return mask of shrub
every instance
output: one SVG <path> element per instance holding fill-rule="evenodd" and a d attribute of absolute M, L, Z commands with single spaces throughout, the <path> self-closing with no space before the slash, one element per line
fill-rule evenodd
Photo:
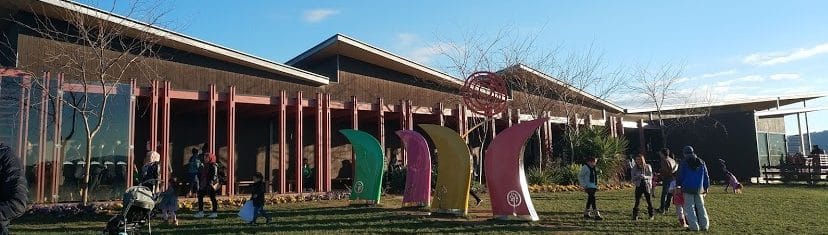
<path fill-rule="evenodd" d="M 608 135 L 605 127 L 596 126 L 595 127 L 582 129 L 573 137 L 574 145 L 574 159 L 575 163 L 583 163 L 585 158 L 590 156 L 594 156 L 599 159 L 597 167 L 601 172 L 601 178 L 604 180 L 615 179 L 618 174 L 624 170 L 623 159 L 623 154 L 626 150 L 629 142 L 623 138 L 613 138 Z"/>
<path fill-rule="evenodd" d="M 574 185 L 578 184 L 578 174 L 580 170 L 580 165 L 576 164 L 571 164 L 555 168 L 551 171 L 552 175 L 551 174 L 552 183 L 560 185 Z"/>
<path fill-rule="evenodd" d="M 528 184 L 533 185 L 545 185 L 553 183 L 553 176 L 552 171 L 555 169 L 550 169 L 544 170 L 538 167 L 532 167 L 527 170 L 526 173 Z"/>

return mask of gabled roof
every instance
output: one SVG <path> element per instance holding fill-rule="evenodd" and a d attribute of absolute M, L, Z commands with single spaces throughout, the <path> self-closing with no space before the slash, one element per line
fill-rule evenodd
<path fill-rule="evenodd" d="M 791 104 L 804 101 L 828 96 L 828 93 L 817 93 L 813 94 L 805 94 L 774 97 L 768 97 L 750 98 L 724 101 L 710 102 L 695 103 L 665 106 L 661 108 L 662 113 L 673 114 L 681 114 L 693 109 L 710 109 L 713 111 L 757 111 L 770 109 Z M 638 113 L 649 113 L 659 111 L 655 108 L 643 108 L 641 109 L 633 109 L 627 110 L 627 113 L 633 114 Z"/>
<path fill-rule="evenodd" d="M 624 109 L 617 105 L 609 101 L 600 98 L 585 91 L 564 82 L 542 72 L 528 66 L 521 64 L 516 64 L 499 71 L 497 73 L 502 73 L 511 70 L 518 70 L 526 72 L 536 77 L 544 80 L 550 82 L 555 86 L 558 86 L 571 92 L 577 96 L 581 97 L 584 101 L 592 104 L 595 106 L 612 111 L 617 112 L 624 112 Z"/>
<path fill-rule="evenodd" d="M 179 33 L 158 27 L 142 22 L 71 1 L 57 0 L 27 0 L 23 1 L 13 0 L 0 0 L 0 8 L 14 7 L 20 10 L 27 11 L 38 10 L 43 12 L 33 12 L 33 13 L 59 19 L 65 19 L 67 12 L 75 12 L 91 17 L 127 27 L 135 33 L 148 33 L 163 38 L 158 44 L 169 47 L 208 57 L 274 73 L 319 84 L 328 84 L 328 79 L 323 76 L 241 52 Z"/>
<path fill-rule="evenodd" d="M 392 70 L 417 77 L 426 79 L 453 87 L 458 87 L 464 85 L 462 81 L 447 74 L 390 52 L 341 34 L 336 34 L 285 63 L 292 66 L 299 66 L 327 58 L 333 55 L 342 55 Z"/>

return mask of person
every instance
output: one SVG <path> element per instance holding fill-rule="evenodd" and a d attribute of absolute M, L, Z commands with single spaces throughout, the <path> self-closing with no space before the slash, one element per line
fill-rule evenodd
<path fill-rule="evenodd" d="M 200 186 L 198 194 L 198 211 L 193 217 L 200 218 L 204 217 L 203 206 L 204 208 L 204 196 L 209 196 L 212 204 L 212 212 L 209 216 L 209 218 L 216 218 L 218 217 L 217 213 L 218 205 L 216 197 L 216 193 L 219 186 L 218 168 L 215 155 L 211 153 L 207 153 L 204 163 L 205 164 L 200 173 Z"/>
<path fill-rule="evenodd" d="M 9 226 L 12 220 L 22 215 L 27 210 L 28 194 L 28 185 L 22 170 L 21 164 L 18 157 L 14 155 L 10 147 L 0 142 L 0 180 L 0 208 L 0 234 L 4 235 L 9 234 Z"/>
<path fill-rule="evenodd" d="M 814 154 L 823 154 L 824 156 L 825 152 L 822 148 L 821 150 L 818 145 L 813 145 L 813 147 L 811 152 L 812 156 Z"/>
<path fill-rule="evenodd" d="M 303 175 L 303 188 L 306 189 L 312 189 L 313 187 L 313 180 L 312 176 L 313 170 L 310 166 L 307 158 L 303 158 L 302 177 Z"/>
<path fill-rule="evenodd" d="M 710 185 L 709 181 L 708 171 L 705 162 L 696 155 L 692 146 L 685 146 L 683 149 L 684 160 L 679 164 L 679 171 L 676 179 L 677 183 L 676 189 L 677 193 L 683 193 L 684 199 L 684 210 L 689 226 L 689 230 L 694 231 L 707 231 L 709 228 L 709 220 L 703 197 L 707 192 Z"/>
<path fill-rule="evenodd" d="M 252 195 L 250 200 L 253 202 L 254 208 L 254 215 L 253 219 L 250 223 L 251 225 L 255 225 L 256 221 L 259 216 L 264 216 L 266 219 L 266 223 L 270 223 L 272 221 L 271 218 L 265 210 L 264 207 L 265 198 L 264 196 L 265 192 L 265 188 L 264 177 L 261 172 L 256 172 L 254 182 L 252 186 Z"/>
<path fill-rule="evenodd" d="M 638 220 L 639 208 L 640 200 L 643 194 L 646 201 L 649 218 L 651 221 L 654 217 L 654 212 L 651 199 L 652 179 L 653 174 L 651 166 L 645 162 L 645 158 L 643 154 L 639 154 L 635 159 L 635 165 L 631 171 L 632 180 L 636 187 L 635 190 L 635 203 L 632 214 L 632 220 Z"/>
<path fill-rule="evenodd" d="M 683 207 L 684 201 L 684 197 L 682 193 L 675 194 L 676 185 L 676 181 L 675 180 L 670 183 L 669 190 L 672 193 L 674 193 L 674 196 L 672 198 L 672 203 L 675 205 L 676 209 L 676 215 L 680 226 L 684 228 L 687 228 L 688 226 L 684 212 Z"/>
<path fill-rule="evenodd" d="M 587 198 L 586 205 L 584 212 L 584 218 L 589 219 L 602 220 L 603 218 L 600 214 L 598 208 L 597 210 L 595 193 L 597 192 L 598 186 L 598 177 L 599 173 L 596 167 L 597 162 L 597 158 L 593 157 L 586 158 L 585 164 L 581 166 L 580 171 L 578 175 L 578 179 L 581 186 L 587 194 Z"/>
<path fill-rule="evenodd" d="M 199 185 L 199 172 L 203 166 L 203 162 L 199 154 L 199 150 L 196 148 L 192 148 L 191 153 L 192 154 L 188 162 L 188 172 L 190 179 L 190 187 L 188 191 L 188 195 L 195 195 L 198 193 Z"/>
<path fill-rule="evenodd" d="M 674 175 L 678 170 L 678 166 L 677 162 L 673 159 L 673 155 L 668 148 L 663 148 L 659 153 L 661 158 L 660 165 L 660 177 L 662 184 L 662 189 L 660 199 L 660 207 L 656 211 L 660 213 L 666 213 L 670 206 L 672 199 L 673 195 L 669 187 L 674 180 Z"/>
<path fill-rule="evenodd" d="M 161 198 L 161 202 L 159 203 L 159 207 L 162 211 L 163 217 L 166 222 L 175 225 L 179 225 L 177 219 L 176 212 L 178 209 L 178 196 L 174 186 L 178 184 L 176 178 L 171 178 L 168 183 L 169 183 L 167 188 L 159 197 Z"/>
<path fill-rule="evenodd" d="M 141 180 L 142 181 L 141 185 L 150 188 L 152 192 L 156 192 L 159 178 L 160 174 L 160 154 L 155 151 L 151 151 L 147 153 L 144 165 L 142 169 Z"/>

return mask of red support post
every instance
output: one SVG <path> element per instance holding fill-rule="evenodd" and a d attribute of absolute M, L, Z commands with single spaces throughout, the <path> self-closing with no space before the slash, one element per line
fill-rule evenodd
<path fill-rule="evenodd" d="M 324 163 L 324 179 L 325 187 L 324 191 L 329 192 L 332 190 L 332 185 L 330 173 L 331 169 L 331 129 L 332 129 L 331 125 L 330 94 L 325 94 L 325 123 L 324 132 L 325 130 L 324 139 L 325 150 Z"/>
<path fill-rule="evenodd" d="M 301 194 L 304 190 L 303 183 L 303 151 L 303 115 L 302 111 L 303 109 L 303 96 L 302 91 L 298 91 L 296 98 L 297 102 L 296 109 L 296 119 L 295 140 L 296 144 L 295 148 L 296 156 L 295 168 L 296 186 L 297 191 L 296 192 Z"/>
<path fill-rule="evenodd" d="M 520 109 L 516 109 L 515 112 L 516 112 L 515 116 L 516 116 L 515 124 L 517 124 L 521 123 L 521 111 Z"/>
<path fill-rule="evenodd" d="M 624 136 L 625 134 L 625 129 L 623 123 L 623 117 L 618 117 L 617 120 L 616 124 L 617 132 L 617 136 Z"/>
<path fill-rule="evenodd" d="M 157 80 L 152 80 L 151 94 L 150 119 L 150 137 L 148 147 L 150 148 L 146 151 L 153 151 L 157 150 L 158 134 L 159 104 L 159 85 Z"/>
<path fill-rule="evenodd" d="M 586 127 L 589 129 L 593 128 L 592 127 L 592 118 L 593 118 L 592 114 L 588 114 L 587 117 L 584 122 Z"/>
<path fill-rule="evenodd" d="M 512 109 L 510 108 L 506 110 L 507 122 L 507 127 L 511 127 L 513 123 Z"/>
<path fill-rule="evenodd" d="M 209 84 L 209 100 L 208 123 L 208 139 L 207 148 L 208 152 L 217 155 L 216 150 L 216 123 L 217 109 L 216 105 L 218 99 L 218 95 L 215 84 Z"/>
<path fill-rule="evenodd" d="M 352 96 L 352 108 L 351 106 L 352 114 L 352 119 L 351 128 L 355 130 L 358 130 L 359 123 L 358 110 L 358 100 L 356 96 Z M 356 164 L 358 164 L 355 160 L 355 153 L 353 150 L 353 146 L 352 148 L 352 153 L 351 157 L 352 167 L 353 168 L 352 172 L 354 172 L 356 168 Z"/>
<path fill-rule="evenodd" d="M 62 87 L 64 79 L 63 73 L 59 73 L 57 82 L 56 91 L 54 115 L 55 127 L 54 125 L 53 138 L 54 143 L 53 160 L 52 188 L 51 191 L 52 195 L 51 199 L 54 204 L 58 201 L 57 195 L 58 197 L 60 178 L 59 173 L 61 170 L 63 160 L 61 158 L 62 154 L 62 137 L 61 133 L 63 92 Z"/>
<path fill-rule="evenodd" d="M 445 126 L 445 119 L 443 111 L 444 109 L 444 104 L 443 106 L 442 102 L 439 102 L 437 106 L 437 112 L 439 125 L 444 126 Z"/>
<path fill-rule="evenodd" d="M 462 107 L 461 104 L 457 104 L 456 109 L 456 113 L 457 129 L 458 133 L 462 134 L 460 135 L 464 134 L 463 121 Z"/>
<path fill-rule="evenodd" d="M 28 78 L 24 78 L 21 82 L 21 96 L 20 111 L 19 122 L 22 128 L 19 128 L 20 132 L 18 135 L 19 139 L 18 150 L 22 165 L 27 162 L 28 133 L 29 115 L 31 96 L 31 80 Z M 21 175 L 26 175 L 26 167 L 23 167 Z"/>
<path fill-rule="evenodd" d="M 35 202 L 43 202 L 45 192 L 45 155 L 47 136 L 47 131 L 49 99 L 49 85 L 51 78 L 50 72 L 45 72 L 42 82 L 41 92 L 39 124 L 38 154 L 36 164 L 36 179 L 37 185 Z"/>
<path fill-rule="evenodd" d="M 324 161 L 323 157 L 324 147 L 324 143 L 323 138 L 324 134 L 323 130 L 324 126 L 324 107 L 323 94 L 319 93 L 316 93 L 316 109 L 315 122 L 316 120 L 315 129 L 314 157 L 315 179 L 315 191 L 319 192 L 324 191 L 324 167 Z"/>
<path fill-rule="evenodd" d="M 161 189 L 163 190 L 168 187 L 167 182 L 169 182 L 169 171 L 171 164 L 169 159 L 171 154 L 170 147 L 170 124 L 171 100 L 170 96 L 171 86 L 171 81 L 164 81 L 164 85 L 162 95 L 162 103 L 161 140 L 160 152 L 161 158 L 161 175 L 160 179 L 162 180 Z"/>
<path fill-rule="evenodd" d="M 610 116 L 606 116 L 605 119 L 605 126 L 610 137 L 616 137 L 615 132 L 614 122 L 612 121 L 612 117 Z"/>
<path fill-rule="evenodd" d="M 235 196 L 235 191 L 237 182 L 236 175 L 236 130 L 236 89 L 233 85 L 228 88 L 228 95 L 226 103 L 227 105 L 227 166 L 227 175 L 229 183 L 228 190 L 229 197 Z"/>
<path fill-rule="evenodd" d="M 287 177 L 286 169 L 288 166 L 287 143 L 286 139 L 287 121 L 286 108 L 288 100 L 286 91 L 282 90 L 279 97 L 279 112 L 278 116 L 279 120 L 279 177 L 280 183 L 279 193 L 284 194 L 288 192 L 286 181 Z"/>
<path fill-rule="evenodd" d="M 645 135 L 643 126 L 644 120 L 645 119 L 639 119 L 637 123 L 639 138 L 639 153 L 642 154 L 646 154 L 646 145 L 645 140 L 646 142 Z"/>
<path fill-rule="evenodd" d="M 130 80 L 130 93 L 129 116 L 128 143 L 128 147 L 126 167 L 127 167 L 125 180 L 126 180 L 125 184 L 127 188 L 132 187 L 134 183 L 132 179 L 134 179 L 133 171 L 135 155 L 134 150 L 135 141 L 134 137 L 135 127 L 136 96 L 136 90 L 137 84 L 135 79 Z"/>
<path fill-rule="evenodd" d="M 410 100 L 408 100 L 406 101 L 407 105 L 406 106 L 407 110 L 406 114 L 409 116 L 406 118 L 407 124 L 407 130 L 414 130 L 413 123 L 414 123 L 413 110 L 413 106 Z"/>
<path fill-rule="evenodd" d="M 407 107 L 407 103 L 405 100 L 401 100 L 400 103 L 400 130 L 408 130 L 408 122 L 407 120 L 409 116 L 407 113 L 409 110 Z M 407 154 L 406 153 L 405 148 L 401 147 L 399 153 L 401 154 L 398 156 L 392 156 L 395 158 L 396 161 L 398 157 L 404 162 L 406 162 L 407 158 Z"/>
<path fill-rule="evenodd" d="M 378 107 L 378 119 L 377 121 L 378 125 L 378 129 L 377 134 L 380 144 L 381 148 L 384 154 L 385 152 L 386 140 L 385 121 L 384 102 L 383 98 L 379 98 L 377 99 Z"/>

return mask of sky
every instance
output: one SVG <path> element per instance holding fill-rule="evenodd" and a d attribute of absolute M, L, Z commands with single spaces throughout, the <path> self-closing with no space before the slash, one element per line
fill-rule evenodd
<path fill-rule="evenodd" d="M 158 8 L 165 12 L 163 25 L 171 30 L 277 62 L 285 62 L 333 35 L 340 33 L 438 69 L 444 66 L 447 59 L 434 48 L 446 39 L 459 38 L 470 32 L 490 36 L 507 28 L 514 34 L 537 35 L 537 50 L 559 49 L 575 53 L 592 48 L 597 49 L 608 66 L 627 67 L 638 65 L 682 64 L 684 69 L 678 86 L 681 91 L 702 94 L 716 101 L 733 100 L 754 97 L 771 97 L 824 92 L 828 82 L 828 33 L 826 29 L 828 1 L 507 1 L 444 1 L 267 1 L 263 0 L 229 1 L 170 0 L 161 2 Z M 828 111 L 809 113 L 810 131 L 828 130 Z M 612 101 L 626 108 L 642 107 L 645 102 L 624 91 Z M 787 133 L 791 134 L 797 131 L 795 115 L 786 118 Z M 807 102 L 809 107 L 828 107 L 828 99 L 824 98 Z M 84 2 L 108 10 L 112 2 L 91 2 Z M 115 5 L 116 12 L 127 10 L 122 0 Z"/>

